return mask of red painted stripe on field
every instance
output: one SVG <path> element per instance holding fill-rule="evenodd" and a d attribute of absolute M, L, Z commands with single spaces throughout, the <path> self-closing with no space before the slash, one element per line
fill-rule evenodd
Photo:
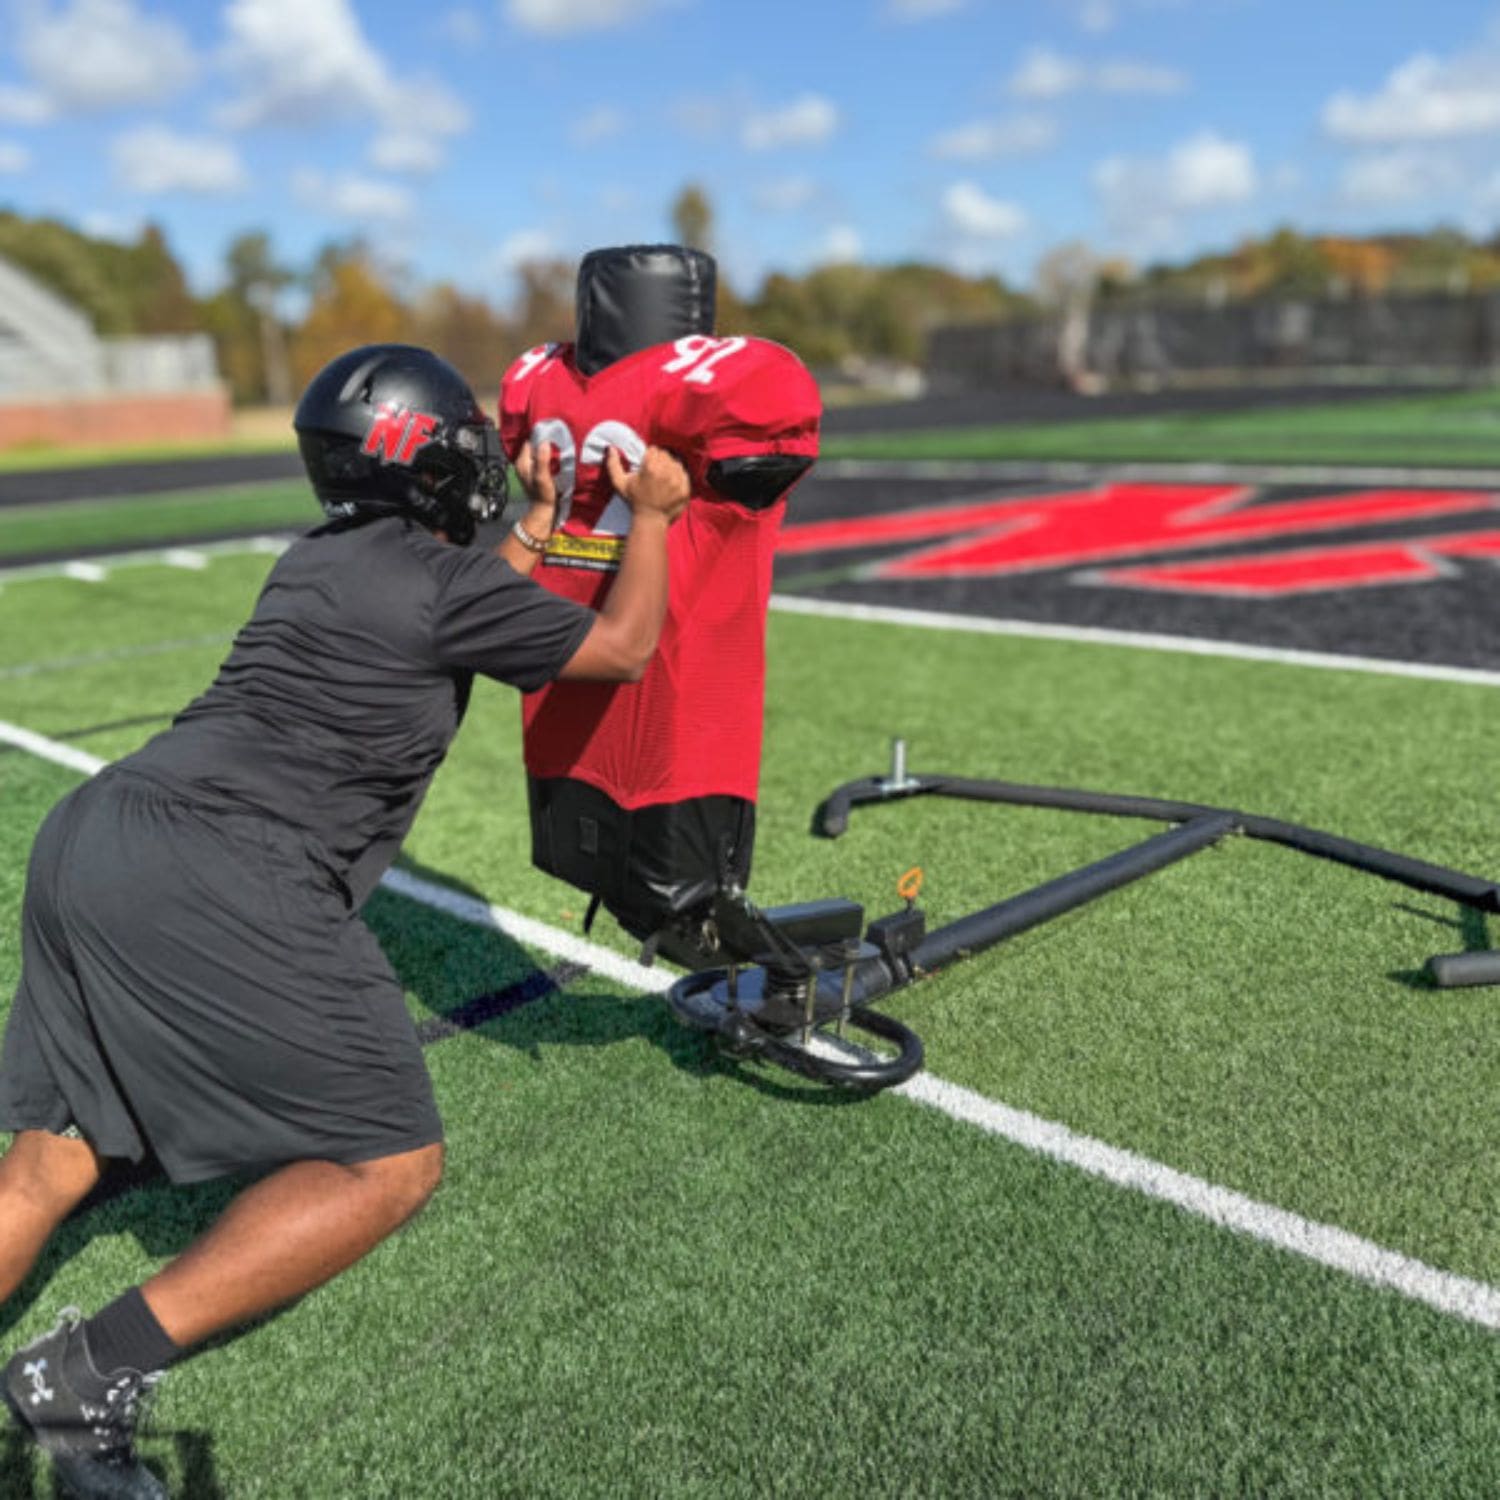
<path fill-rule="evenodd" d="M 1464 534 L 1453 538 L 1440 538 L 1424 544 L 1448 557 L 1476 557 L 1483 558 L 1500 556 L 1500 531 L 1489 531 Z"/>
<path fill-rule="evenodd" d="M 1437 558 L 1500 558 L 1500 531 L 1483 531 L 1384 543 L 1280 552 L 1220 561 L 1113 568 L 1096 575 L 1099 583 L 1216 596 L 1275 598 L 1330 590 L 1430 581 L 1445 575 Z"/>
<path fill-rule="evenodd" d="M 1433 560 L 1408 545 L 1375 545 L 1199 563 L 1115 568 L 1099 574 L 1099 581 L 1113 585 L 1204 595 L 1270 598 L 1359 586 L 1427 581 L 1441 575 Z"/>
<path fill-rule="evenodd" d="M 1216 543 L 1303 535 L 1311 532 L 1402 522 L 1493 508 L 1496 496 L 1483 492 L 1383 490 L 1338 497 L 1243 507 L 1246 491 L 1219 489 L 1207 503 L 1200 487 L 1117 484 L 1087 495 L 1010 503 L 1004 529 L 967 537 L 891 560 L 876 569 L 874 576 L 889 579 L 968 576 L 987 577 L 1082 565 L 1111 558 L 1187 549 Z"/>
<path fill-rule="evenodd" d="M 1153 493 L 1169 494 L 1180 507 L 1194 508 L 1234 499 L 1247 493 L 1242 486 L 1209 486 L 1167 485 L 1106 485 L 1088 489 L 932 507 L 786 526 L 782 531 L 777 550 L 786 554 L 869 547 L 906 541 L 921 541 L 1032 524 L 1036 515 L 1079 506 L 1089 511 L 1108 504 L 1131 504 L 1140 496 Z"/>

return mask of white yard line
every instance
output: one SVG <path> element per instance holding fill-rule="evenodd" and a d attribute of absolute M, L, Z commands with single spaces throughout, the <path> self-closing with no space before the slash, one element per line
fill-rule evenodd
<path fill-rule="evenodd" d="M 1067 1164 L 1115 1185 L 1173 1205 L 1197 1217 L 1343 1273 L 1375 1287 L 1391 1290 L 1450 1316 L 1494 1330 L 1500 1330 L 1500 1287 L 1446 1272 L 1334 1226 L 1313 1221 L 1092 1138 L 928 1074 L 920 1074 L 898 1089 L 907 1097 L 1052 1160 Z"/>
<path fill-rule="evenodd" d="M 1343 485 L 1500 487 L 1500 468 L 1441 468 L 1299 464 L 1264 465 L 1203 462 L 1143 462 L 999 460 L 899 460 L 821 459 L 816 468 L 817 477 L 839 479 L 948 479 L 1002 482 L 1041 480 L 1049 482 L 1140 481 L 1152 482 Z"/>
<path fill-rule="evenodd" d="M 284 536 L 256 535 L 217 542 L 205 542 L 190 548 L 147 547 L 83 559 L 62 560 L 0 568 L 0 586 L 19 581 L 66 577 L 98 582 L 108 573 L 121 568 L 145 566 L 165 566 L 198 570 L 217 557 L 229 557 L 254 553 L 278 555 L 291 544 Z"/>
<path fill-rule="evenodd" d="M 1172 1205 L 1192 1215 L 1472 1324 L 1500 1331 L 1500 1287 L 1441 1270 L 1334 1226 L 1313 1221 L 1003 1104 L 929 1074 L 921 1074 L 893 1092 L 1028 1150 L 1138 1194 Z M 579 964 L 639 991 L 662 992 L 675 980 L 673 973 L 643 966 L 576 935 L 398 870 L 391 870 L 381 882 L 386 889 L 469 924 L 501 932 L 516 941 Z M 103 768 L 103 760 L 0 720 L 0 740 L 44 759 L 90 775 Z"/>
<path fill-rule="evenodd" d="M 107 763 L 98 757 L 7 722 L 0 721 L 0 743 L 7 744 L 38 757 L 87 775 L 93 775 Z"/>
<path fill-rule="evenodd" d="M 798 595 L 774 595 L 770 604 L 777 612 L 961 633 L 1047 640 L 1167 652 L 1490 687 L 1500 686 L 1500 671 L 1262 646 L 1203 638 L 1013 620 L 815 598 Z"/>
<path fill-rule="evenodd" d="M 0 668 L 0 681 L 26 678 L 124 660 L 133 660 L 180 651 L 230 643 L 235 638 L 232 633 L 222 632 L 191 637 L 153 642 L 19 664 Z"/>

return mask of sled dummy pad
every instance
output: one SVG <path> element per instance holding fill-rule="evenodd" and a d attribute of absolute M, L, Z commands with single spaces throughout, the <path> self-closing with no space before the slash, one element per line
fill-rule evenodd
<path fill-rule="evenodd" d="M 690 911 L 708 908 L 721 880 L 743 885 L 749 877 L 763 729 L 766 621 L 776 543 L 789 491 L 817 458 L 821 405 L 816 383 L 792 351 L 762 338 L 712 336 L 712 261 L 698 252 L 656 245 L 592 252 L 579 273 L 577 344 L 541 345 L 516 360 L 501 382 L 501 436 L 513 461 L 525 443 L 553 446 L 562 519 L 531 576 L 540 586 L 592 608 L 602 608 L 628 544 L 629 510 L 610 484 L 604 460 L 611 446 L 637 460 L 647 443 L 664 447 L 684 462 L 693 496 L 668 535 L 670 591 L 657 652 L 638 683 L 556 681 L 523 698 L 522 717 L 535 866 L 597 897 L 626 930 L 646 941 Z"/>
<path fill-rule="evenodd" d="M 598 789 L 573 778 L 529 778 L 533 863 L 541 870 L 596 896 L 627 932 L 644 942 L 678 918 L 707 905 L 721 881 L 745 886 L 749 881 L 755 829 L 755 804 L 745 799 L 717 794 L 626 810 Z"/>

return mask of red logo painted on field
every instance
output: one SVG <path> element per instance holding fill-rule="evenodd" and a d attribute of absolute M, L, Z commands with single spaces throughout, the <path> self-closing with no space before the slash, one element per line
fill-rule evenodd
<path fill-rule="evenodd" d="M 787 527 L 779 551 L 789 555 L 906 544 L 902 554 L 872 565 L 867 576 L 878 579 L 989 578 L 1126 561 L 1131 558 L 1248 542 L 1300 539 L 1321 532 L 1425 521 L 1494 510 L 1500 498 L 1486 491 L 1386 490 L 1249 505 L 1254 492 L 1244 487 L 1167 484 L 1106 484 L 1093 489 L 943 506 Z M 1446 558 L 1500 556 L 1500 531 L 1436 534 L 1418 539 L 1269 553 L 1204 562 L 1110 567 L 1090 574 L 1090 580 L 1129 587 L 1260 598 L 1381 583 L 1429 580 L 1443 575 Z"/>
<path fill-rule="evenodd" d="M 387 402 L 377 410 L 361 449 L 364 454 L 379 458 L 382 463 L 409 466 L 417 453 L 432 442 L 439 419 L 431 414 L 413 411 Z"/>

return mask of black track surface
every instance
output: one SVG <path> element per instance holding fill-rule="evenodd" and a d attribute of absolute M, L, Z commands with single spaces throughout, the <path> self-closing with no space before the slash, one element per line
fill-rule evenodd
<path fill-rule="evenodd" d="M 0 474 L 0 507 L 76 499 L 110 498 L 212 488 L 229 485 L 301 478 L 303 471 L 299 456 L 294 452 L 227 456 L 68 468 Z"/>

